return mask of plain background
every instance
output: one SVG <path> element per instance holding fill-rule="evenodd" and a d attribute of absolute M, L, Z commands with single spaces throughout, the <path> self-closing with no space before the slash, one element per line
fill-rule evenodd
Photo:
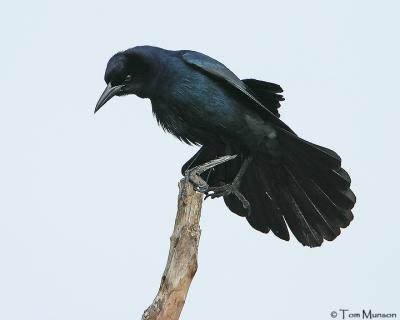
<path fill-rule="evenodd" d="M 166 260 L 176 211 L 177 183 L 180 178 L 180 167 L 198 149 L 183 144 L 157 127 L 151 112 L 150 102 L 133 96 L 113 99 L 94 117 L 94 106 L 105 85 L 103 75 L 107 61 L 114 52 L 138 45 L 149 44 L 171 49 L 190 49 L 200 51 L 219 59 L 242 78 L 252 77 L 280 83 L 285 90 L 286 100 L 281 108 L 282 118 L 302 137 L 334 149 L 342 156 L 344 167 L 350 172 L 358 202 L 354 210 L 355 220 L 335 241 L 314 249 L 306 248 L 294 240 L 286 243 L 271 234 L 263 235 L 250 228 L 245 220 L 230 213 L 221 200 L 206 201 L 203 208 L 199 268 L 190 290 L 181 319 L 330 319 L 330 311 L 347 308 L 354 312 L 371 308 L 375 312 L 400 312 L 399 305 L 399 167 L 398 134 L 399 108 L 400 6 L 398 1 L 247 1 L 237 4 L 232 1 L 147 1 L 88 1 L 10 1 L 3 4 L 0 21 L 1 37 L 0 198 L 0 320 L 138 319 L 155 296 Z"/>

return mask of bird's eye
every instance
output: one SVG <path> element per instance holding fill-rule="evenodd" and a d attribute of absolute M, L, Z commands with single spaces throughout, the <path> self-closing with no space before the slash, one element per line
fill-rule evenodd
<path fill-rule="evenodd" d="M 127 75 L 124 81 L 126 82 L 126 83 L 131 81 L 132 77 L 131 75 Z"/>

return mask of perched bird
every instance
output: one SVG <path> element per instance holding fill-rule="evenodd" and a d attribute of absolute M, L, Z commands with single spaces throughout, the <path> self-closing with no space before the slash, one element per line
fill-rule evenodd
<path fill-rule="evenodd" d="M 280 118 L 278 110 L 283 99 L 281 87 L 276 84 L 253 79 L 241 80 L 223 64 L 204 54 L 188 50 L 172 51 L 150 46 L 139 46 L 115 54 L 108 62 L 104 78 L 107 85 L 95 108 L 96 113 L 111 97 L 132 94 L 151 100 L 152 110 L 158 122 L 165 131 L 169 132 L 185 143 L 201 145 L 199 151 L 182 167 L 182 172 L 188 174 L 192 168 L 224 155 L 237 155 L 235 159 L 223 163 L 202 173 L 201 178 L 207 181 L 207 186 L 201 190 L 212 197 L 223 197 L 226 204 L 231 211 L 246 218 L 252 227 L 264 233 L 271 231 L 281 239 L 289 240 L 288 226 L 299 242 L 308 247 L 320 246 L 324 239 L 331 241 L 339 235 L 342 228 L 347 227 L 353 218 L 352 209 L 357 199 L 350 189 L 350 177 L 341 166 L 341 159 L 334 151 L 299 138 Z"/>

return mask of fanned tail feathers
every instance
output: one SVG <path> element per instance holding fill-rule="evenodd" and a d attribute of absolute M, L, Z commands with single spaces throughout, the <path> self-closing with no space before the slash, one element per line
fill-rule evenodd
<path fill-rule="evenodd" d="M 250 166 L 243 178 L 240 189 L 251 205 L 251 212 L 249 216 L 235 196 L 231 195 L 224 197 L 225 202 L 231 211 L 246 218 L 253 228 L 264 233 L 271 231 L 281 239 L 289 240 L 288 227 L 299 242 L 306 246 L 313 247 L 320 246 L 324 240 L 333 241 L 341 232 L 341 228 L 347 227 L 353 219 L 352 209 L 356 200 L 355 196 L 350 188 L 351 179 L 347 173 L 341 166 L 341 159 L 336 153 L 329 149 L 311 143 L 296 136 L 282 129 L 278 131 L 279 142 L 284 151 L 282 161 L 278 164 L 274 164 L 269 161 L 268 156 L 259 155 Z M 231 182 L 240 167 L 241 159 L 239 158 L 218 167 L 209 175 L 209 185 L 214 185 Z M 219 156 L 212 150 L 202 147 L 192 165 L 196 165 Z M 188 166 L 190 159 L 184 168 Z"/>

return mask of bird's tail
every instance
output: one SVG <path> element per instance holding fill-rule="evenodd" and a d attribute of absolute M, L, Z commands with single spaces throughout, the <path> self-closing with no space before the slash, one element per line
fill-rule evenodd
<path fill-rule="evenodd" d="M 231 211 L 246 218 L 252 227 L 264 233 L 271 231 L 282 239 L 289 240 L 288 225 L 295 238 L 304 245 L 311 247 L 320 246 L 324 239 L 331 241 L 340 234 L 340 229 L 347 227 L 353 218 L 352 209 L 356 200 L 355 196 L 350 189 L 350 178 L 346 171 L 341 167 L 341 158 L 331 150 L 311 143 L 285 130 L 277 129 L 279 143 L 282 149 L 282 160 L 277 163 L 272 163 L 267 155 L 258 155 L 249 167 L 244 176 L 240 188 L 241 192 L 251 204 L 251 211 L 249 215 L 240 202 L 235 196 L 231 195 L 224 197 L 225 202 Z M 229 183 L 234 177 L 240 167 L 241 159 L 236 159 L 215 168 L 210 177 L 210 184 L 222 183 Z M 217 156 L 203 147 L 198 158 L 208 158 Z"/>

